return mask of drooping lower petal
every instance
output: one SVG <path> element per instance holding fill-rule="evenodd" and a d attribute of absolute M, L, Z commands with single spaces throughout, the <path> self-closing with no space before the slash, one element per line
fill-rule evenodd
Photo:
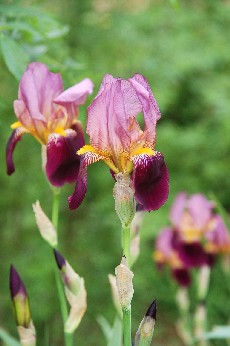
<path fill-rule="evenodd" d="M 183 287 L 187 287 L 189 286 L 191 282 L 191 278 L 188 270 L 184 268 L 177 268 L 172 270 L 172 275 L 179 285 Z"/>
<path fill-rule="evenodd" d="M 76 182 L 79 173 L 80 163 L 80 157 L 76 153 L 78 149 L 82 146 L 82 138 L 73 130 L 66 130 L 66 136 L 62 136 L 58 134 L 52 134 L 49 138 L 47 146 L 47 154 L 46 173 L 48 178 L 52 185 L 57 186 L 61 186 L 67 183 L 71 183 Z"/>
<path fill-rule="evenodd" d="M 11 135 L 11 136 L 8 141 L 6 148 L 6 156 L 7 170 L 7 174 L 10 175 L 15 171 L 15 168 L 13 160 L 13 152 L 15 148 L 16 145 L 21 138 L 23 134 L 24 134 L 28 131 L 23 127 L 19 127 L 15 129 Z"/>
<path fill-rule="evenodd" d="M 167 168 L 165 164 L 163 155 L 159 152 L 156 152 L 154 156 L 149 156 L 145 154 L 137 155 L 132 158 L 132 162 L 134 163 L 134 168 L 133 179 L 135 190 L 135 197 L 138 203 L 142 205 L 145 210 L 149 211 L 159 209 L 166 201 L 168 197 L 169 189 L 169 176 Z"/>
<path fill-rule="evenodd" d="M 179 257 L 183 263 L 187 268 L 198 267 L 203 266 L 201 265 L 207 264 L 208 259 L 203 247 L 199 242 L 195 242 L 191 243 L 180 242 L 177 246 L 177 249 Z"/>
<path fill-rule="evenodd" d="M 77 181 L 74 192 L 71 196 L 68 197 L 69 207 L 71 210 L 76 209 L 80 206 L 84 198 L 87 191 L 87 166 L 98 161 L 105 159 L 104 157 L 94 152 L 86 152 L 85 154 L 81 156 L 80 167 L 78 176 Z"/>

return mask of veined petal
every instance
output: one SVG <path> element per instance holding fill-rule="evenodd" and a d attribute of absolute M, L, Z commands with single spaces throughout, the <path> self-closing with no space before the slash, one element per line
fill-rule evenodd
<path fill-rule="evenodd" d="M 32 119 L 40 120 L 45 121 L 48 116 L 53 113 L 53 106 L 52 101 L 63 91 L 63 87 L 61 75 L 58 73 L 53 73 L 49 71 L 46 65 L 36 62 L 32 62 L 34 63 L 29 64 L 26 70 L 21 79 L 19 87 L 19 93 L 18 98 L 23 101 Z"/>
<path fill-rule="evenodd" d="M 148 143 L 150 147 L 153 147 L 155 140 L 155 130 L 156 122 L 160 116 L 159 110 L 150 88 L 144 77 L 140 75 L 136 75 L 132 78 L 125 80 L 118 78 L 114 78 L 110 75 L 106 75 L 103 80 L 98 94 L 88 108 L 87 131 L 90 137 L 90 144 L 98 150 L 107 150 L 114 156 L 119 155 L 119 153 L 124 151 L 128 152 L 138 145 L 142 146 Z M 145 123 L 145 128 L 143 132 L 136 119 L 140 112 L 143 112 Z"/>
<path fill-rule="evenodd" d="M 21 138 L 23 134 L 27 133 L 27 130 L 23 127 L 18 127 L 12 132 L 11 136 L 8 141 L 6 148 L 6 156 L 7 170 L 7 174 L 10 175 L 15 171 L 15 167 L 13 161 L 13 152 L 15 148 L 16 145 Z"/>
<path fill-rule="evenodd" d="M 66 136 L 62 136 L 58 134 L 53 134 L 49 136 L 47 147 L 47 154 L 46 173 L 49 180 L 54 186 L 61 186 L 67 183 L 71 183 L 76 182 L 79 173 L 80 163 L 80 157 L 76 154 L 77 150 L 81 147 L 82 143 L 82 135 L 79 131 L 78 133 L 70 129 L 65 131 Z"/>
<path fill-rule="evenodd" d="M 80 163 L 80 167 L 78 176 L 77 181 L 74 192 L 71 196 L 68 197 L 69 207 L 71 209 L 77 209 L 81 204 L 84 198 L 87 191 L 87 166 L 91 164 L 104 159 L 104 157 L 94 152 L 86 152 L 81 156 Z"/>
<path fill-rule="evenodd" d="M 133 179 L 135 190 L 135 197 L 138 202 L 143 206 L 145 210 L 149 211 L 159 209 L 166 201 L 168 197 L 169 189 L 169 178 L 168 171 L 165 164 L 163 156 L 160 152 L 155 152 L 155 156 L 149 156 L 145 154 L 135 156 L 131 158 L 134 164 L 134 168 Z"/>
<path fill-rule="evenodd" d="M 87 96 L 93 92 L 93 86 L 94 86 L 91 80 L 87 78 L 86 78 L 79 83 L 69 88 L 62 93 L 57 97 L 54 100 L 55 103 L 65 106 L 66 104 L 73 103 L 77 106 L 79 105 L 83 105 L 85 103 Z"/>

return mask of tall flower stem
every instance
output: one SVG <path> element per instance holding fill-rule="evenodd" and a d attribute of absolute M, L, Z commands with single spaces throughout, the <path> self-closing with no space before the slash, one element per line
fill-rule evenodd
<path fill-rule="evenodd" d="M 130 227 L 122 227 L 122 243 L 123 251 L 123 255 L 125 255 L 127 262 L 127 263 L 130 268 Z"/>
<path fill-rule="evenodd" d="M 123 326 L 124 342 L 124 346 L 130 346 L 132 345 L 131 336 L 131 306 L 129 310 L 123 310 Z"/>
<path fill-rule="evenodd" d="M 123 314 L 123 328 L 124 342 L 124 346 L 131 346 L 132 342 L 131 341 L 131 306 L 130 309 L 124 309 L 122 310 Z M 126 227 L 123 226 L 122 229 L 122 240 L 123 254 L 125 255 L 127 262 L 128 266 L 130 266 L 130 226 Z"/>
<path fill-rule="evenodd" d="M 63 323 L 64 325 L 68 317 L 68 311 L 65 296 L 63 289 L 58 271 L 58 270 L 55 266 L 55 278 L 58 294 L 60 305 L 61 312 L 62 316 Z M 52 222 L 56 230 L 58 231 L 59 211 L 59 205 L 60 189 L 52 187 L 53 194 L 52 213 Z M 65 331 L 64 335 L 65 341 L 65 346 L 72 346 L 73 344 L 73 334 L 67 333 Z"/>
<path fill-rule="evenodd" d="M 207 346 L 209 345 L 209 341 L 205 339 L 204 339 L 203 335 L 207 329 L 207 314 L 206 299 L 208 292 L 210 280 L 210 277 L 211 271 L 209 266 L 204 266 L 202 267 L 201 267 L 198 275 L 197 292 L 198 303 L 196 309 L 194 317 L 194 325 L 195 329 L 194 331 L 195 337 L 199 340 L 199 346 Z"/>

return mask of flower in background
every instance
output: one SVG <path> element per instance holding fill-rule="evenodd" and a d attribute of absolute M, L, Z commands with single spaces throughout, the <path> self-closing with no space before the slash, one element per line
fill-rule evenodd
<path fill-rule="evenodd" d="M 195 267 L 207 264 L 208 258 L 203 247 L 202 240 L 206 232 L 213 230 L 216 226 L 214 210 L 214 203 L 210 201 L 202 194 L 195 194 L 189 197 L 183 192 L 178 194 L 172 206 L 170 214 L 170 219 L 176 232 L 177 232 L 178 236 L 177 250 L 180 258 L 188 267 Z"/>
<path fill-rule="evenodd" d="M 173 228 L 169 227 L 162 229 L 156 240 L 155 244 L 155 248 L 154 252 L 153 257 L 159 269 L 162 269 L 163 265 L 168 265 L 171 270 L 172 275 L 180 286 L 188 286 L 191 282 L 190 273 L 189 275 L 189 270 L 179 257 L 176 245 L 177 245 L 177 235 Z"/>
<path fill-rule="evenodd" d="M 211 255 L 222 254 L 230 254 L 230 235 L 228 230 L 224 222 L 222 217 L 220 215 L 216 215 L 215 219 L 216 223 L 216 227 L 212 230 L 206 233 L 205 236 L 206 240 L 205 249 L 207 253 Z"/>
<path fill-rule="evenodd" d="M 230 254 L 230 235 L 221 216 L 215 213 L 214 207 L 214 203 L 201 194 L 195 194 L 189 197 L 183 192 L 178 194 L 172 206 L 170 214 L 170 219 L 173 226 L 162 229 L 155 242 L 154 259 L 160 269 L 164 265 L 168 265 L 170 268 L 174 277 L 179 284 L 183 286 L 187 286 L 191 283 L 190 276 L 190 269 L 211 266 L 214 262 L 216 255 L 221 254 Z"/>
<path fill-rule="evenodd" d="M 71 209 L 77 208 L 83 200 L 87 190 L 87 166 L 95 162 L 102 160 L 108 166 L 115 177 L 119 173 L 129 176 L 132 181 L 136 201 L 142 206 L 144 210 L 154 210 L 160 208 L 167 201 L 169 187 L 168 180 L 168 172 L 165 164 L 163 155 L 159 152 L 155 150 L 156 134 L 156 124 L 161 115 L 158 107 L 149 85 L 145 78 L 139 74 L 135 74 L 132 78 L 125 80 L 108 75 L 104 77 L 98 94 L 88 108 L 87 129 L 86 131 L 90 138 L 90 145 L 86 145 L 77 152 L 82 156 L 81 166 L 76 187 L 73 194 L 69 199 L 69 205 Z M 137 120 L 138 113 L 143 113 L 144 123 L 143 130 Z"/>
<path fill-rule="evenodd" d="M 12 125 L 13 132 L 8 142 L 6 150 L 7 172 L 10 176 L 15 170 L 13 159 L 13 152 L 16 145 L 23 135 L 27 133 L 32 134 L 40 143 L 46 147 L 46 157 L 45 168 L 48 179 L 54 186 L 61 186 L 66 182 L 70 183 L 76 181 L 78 175 L 80 163 L 80 158 L 75 152 L 84 145 L 84 138 L 81 124 L 77 119 L 79 111 L 78 106 L 82 105 L 86 102 L 87 95 L 92 93 L 93 85 L 90 79 L 86 79 L 64 91 L 61 75 L 58 73 L 51 73 L 43 63 L 34 62 L 29 64 L 21 79 L 19 86 L 18 99 L 14 101 L 14 110 L 17 117 L 18 121 Z"/>

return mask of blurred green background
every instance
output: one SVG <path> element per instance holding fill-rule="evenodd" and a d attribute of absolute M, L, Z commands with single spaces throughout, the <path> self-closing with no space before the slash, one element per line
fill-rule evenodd
<path fill-rule="evenodd" d="M 8 274 L 10 263 L 14 264 L 26 284 L 30 299 L 33 318 L 38 334 L 38 345 L 45 345 L 45 339 L 50 338 L 50 345 L 63 345 L 63 333 L 53 270 L 54 262 L 51 250 L 39 235 L 32 212 L 32 203 L 39 199 L 44 210 L 50 215 L 52 197 L 41 168 L 40 145 L 30 136 L 24 136 L 14 152 L 16 171 L 11 177 L 6 176 L 5 159 L 5 146 L 11 132 L 9 125 L 15 121 L 12 104 L 17 97 L 18 82 L 12 73 L 18 78 L 27 62 L 35 60 L 46 63 L 52 71 L 61 71 L 66 88 L 87 77 L 91 78 L 95 85 L 94 93 L 86 103 L 89 104 L 97 92 L 104 74 L 108 73 L 125 78 L 132 76 L 136 72 L 142 73 L 148 79 L 163 116 L 157 127 L 157 149 L 163 153 L 170 173 L 170 194 L 168 202 L 158 211 L 146 214 L 141 235 L 141 255 L 134 267 L 133 334 L 153 298 L 158 299 L 158 316 L 154 345 L 183 345 L 176 332 L 175 325 L 178 315 L 174 299 L 177 286 L 172 281 L 168 272 L 159 273 L 152 260 L 153 241 L 161 227 L 168 224 L 168 213 L 173 200 L 178 191 L 214 193 L 226 209 L 230 209 L 230 184 L 229 173 L 230 125 L 229 117 L 230 101 L 230 44 L 230 1 L 202 0 L 191 1 L 111 0 L 37 0 L 7 1 L 1 0 L 0 7 L 1 52 L 0 63 L 0 84 L 1 180 L 0 199 L 1 209 L 0 258 L 0 326 L 17 336 L 8 289 Z M 115 313 L 111 300 L 107 274 L 113 273 L 121 258 L 120 235 L 120 224 L 115 214 L 112 193 L 113 181 L 104 164 L 98 163 L 89 168 L 89 183 L 88 192 L 83 204 L 77 211 L 68 211 L 67 198 L 73 191 L 74 186 L 64 186 L 61 196 L 60 225 L 60 244 L 61 252 L 81 276 L 85 278 L 88 295 L 88 310 L 77 332 L 75 340 L 76 345 L 106 345 L 105 341 L 96 319 L 98 315 L 103 315 L 112 323 Z M 208 304 L 209 326 L 227 324 L 230 309 L 225 302 L 229 302 L 230 286 L 217 263 L 212 273 Z M 81 108 L 80 120 L 85 123 L 86 109 Z M 225 345 L 224 341 L 213 341 L 212 345 Z M 6 44 L 11 45 L 11 51 L 7 51 Z"/>

